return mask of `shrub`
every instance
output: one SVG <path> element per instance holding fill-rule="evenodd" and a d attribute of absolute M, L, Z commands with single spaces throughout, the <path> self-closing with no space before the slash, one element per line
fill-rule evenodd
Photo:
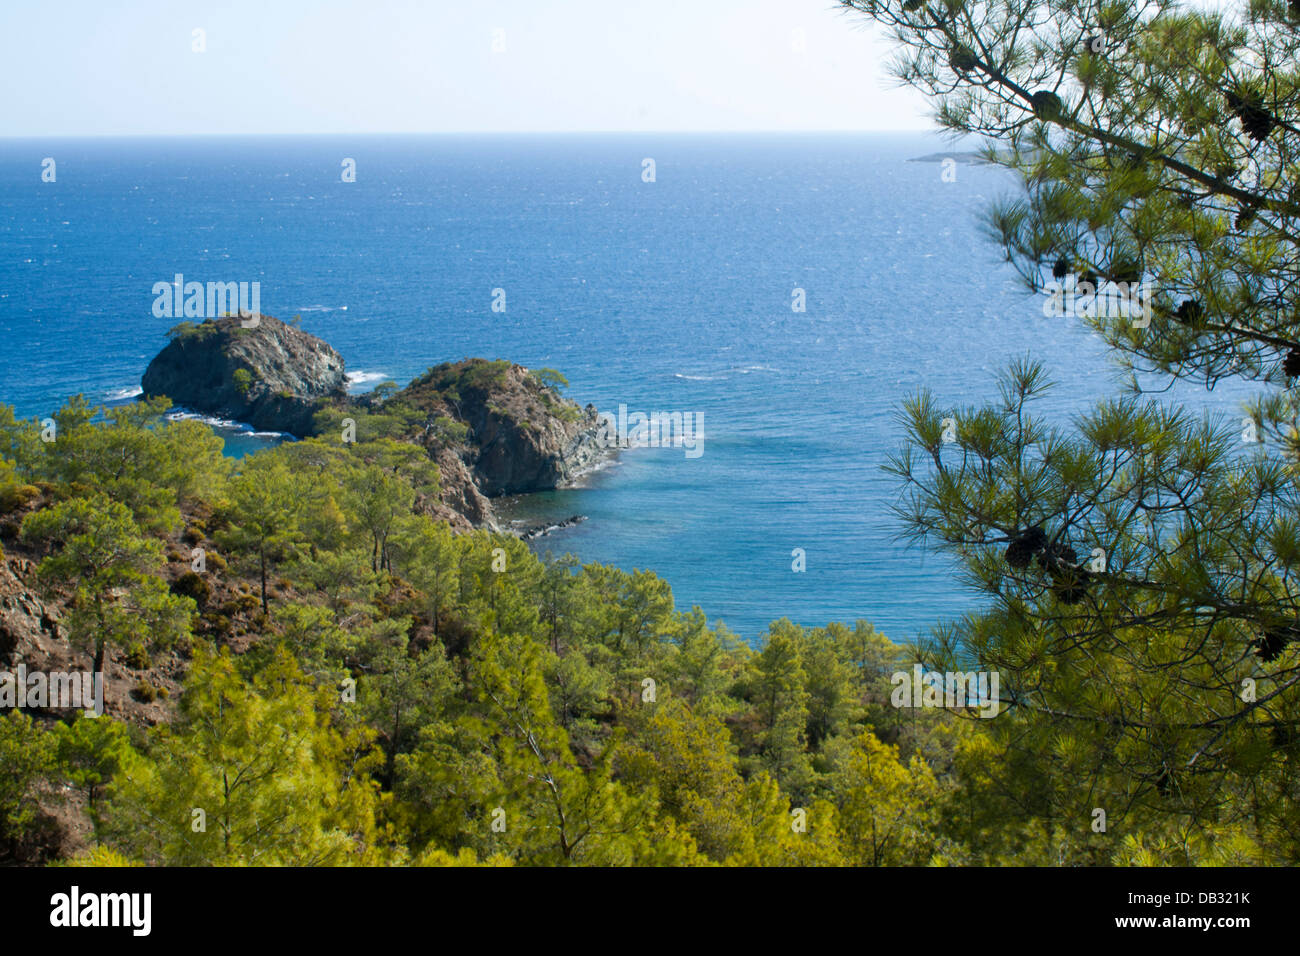
<path fill-rule="evenodd" d="M 142 643 L 135 643 L 128 648 L 125 660 L 126 665 L 133 669 L 142 670 L 149 669 L 152 665 L 152 661 L 145 647 Z"/>
<path fill-rule="evenodd" d="M 434 421 L 431 432 L 435 441 L 448 446 L 464 444 L 468 437 L 469 429 L 465 423 L 457 421 L 447 416 L 438 416 Z"/>
<path fill-rule="evenodd" d="M 188 321 L 184 321 L 168 329 L 167 336 L 172 340 L 193 340 L 200 341 L 217 332 L 217 325 L 213 320 L 209 319 L 198 325 Z"/>
<path fill-rule="evenodd" d="M 41 497 L 42 493 L 41 489 L 34 485 L 28 484 L 13 484 L 0 489 L 0 514 L 9 514 Z"/>
<path fill-rule="evenodd" d="M 230 619 L 226 615 L 217 613 L 206 613 L 200 618 L 209 631 L 220 637 L 226 637 L 230 635 L 232 628 Z"/>
<path fill-rule="evenodd" d="M 204 609 L 211 596 L 212 590 L 210 585 L 204 577 L 196 572 L 190 571 L 179 576 L 171 585 L 170 591 L 175 594 L 189 597 L 194 600 L 200 610 Z"/>
<path fill-rule="evenodd" d="M 223 615 L 230 617 L 248 613 L 260 607 L 260 600 L 256 595 L 244 593 L 237 596 L 226 602 L 220 609 Z"/>
<path fill-rule="evenodd" d="M 533 372 L 532 376 L 536 382 L 544 388 L 548 389 L 557 390 L 560 388 L 569 386 L 569 382 L 566 377 L 556 370 L 549 368 L 543 368 Z"/>

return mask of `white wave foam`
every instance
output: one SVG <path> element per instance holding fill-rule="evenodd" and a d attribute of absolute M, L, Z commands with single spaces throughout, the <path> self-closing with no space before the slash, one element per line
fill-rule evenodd
<path fill-rule="evenodd" d="M 249 437 L 264 438 L 270 439 L 286 437 L 286 433 L 271 431 L 256 431 L 248 424 L 218 417 L 205 415 L 187 410 L 177 410 L 169 413 L 166 418 L 173 421 L 188 420 L 194 420 L 219 430 L 238 433 Z"/>
<path fill-rule="evenodd" d="M 142 396 L 143 390 L 139 385 L 135 386 L 116 389 L 111 390 L 105 394 L 104 400 L 108 402 L 124 402 Z"/>
<path fill-rule="evenodd" d="M 168 413 L 165 417 L 171 421 L 195 420 L 213 427 L 231 430 L 239 430 L 249 426 L 243 426 L 232 420 L 219 418 L 185 410 L 181 410 Z"/>
<path fill-rule="evenodd" d="M 354 372 L 346 373 L 347 388 L 351 389 L 358 388 L 362 386 L 387 380 L 389 377 L 386 373 L 380 372 L 358 371 Z"/>
<path fill-rule="evenodd" d="M 711 375 L 690 375 L 682 373 L 674 373 L 675 378 L 692 381 L 714 381 L 725 380 L 733 374 L 746 375 L 756 372 L 766 372 L 779 373 L 778 369 L 764 365 L 747 365 L 745 366 L 734 366 Z"/>

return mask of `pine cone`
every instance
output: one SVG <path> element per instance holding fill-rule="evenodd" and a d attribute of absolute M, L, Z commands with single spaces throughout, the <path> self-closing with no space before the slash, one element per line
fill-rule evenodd
<path fill-rule="evenodd" d="M 1050 91 L 1042 90 L 1033 94 L 1031 98 L 1032 106 L 1036 117 L 1041 120 L 1048 121 L 1058 119 L 1064 111 L 1064 106 L 1058 95 Z"/>
<path fill-rule="evenodd" d="M 1061 279 L 1067 276 L 1070 270 L 1070 262 L 1064 258 L 1060 258 L 1054 263 L 1053 270 L 1053 276 L 1057 279 Z"/>
<path fill-rule="evenodd" d="M 1228 91 L 1226 98 L 1229 109 L 1237 116 L 1248 135 L 1257 142 L 1263 142 L 1277 124 L 1275 118 L 1264 108 L 1262 95 L 1255 91 L 1246 91 L 1242 94 Z"/>
<path fill-rule="evenodd" d="M 968 73 L 976 69 L 978 62 L 977 57 L 969 48 L 962 45 L 957 45 L 949 53 L 949 65 L 956 71 L 963 74 Z"/>
<path fill-rule="evenodd" d="M 1280 627 L 1264 631 L 1262 636 L 1253 643 L 1256 655 L 1265 663 L 1270 663 L 1278 659 L 1283 651 L 1289 644 L 1295 635 L 1290 627 Z"/>
<path fill-rule="evenodd" d="M 1300 348 L 1292 347 L 1286 356 L 1283 362 L 1283 370 L 1286 375 L 1291 378 L 1300 376 Z"/>
<path fill-rule="evenodd" d="M 1077 553 L 1067 545 L 1060 543 L 1044 546 L 1037 556 L 1039 563 L 1046 569 L 1050 571 L 1065 566 L 1075 566 L 1078 561 Z"/>
<path fill-rule="evenodd" d="M 1058 543 L 1045 547 L 1037 556 L 1038 562 L 1047 570 L 1052 581 L 1052 591 L 1061 602 L 1070 605 L 1079 603 L 1087 593 L 1089 574 L 1087 569 L 1079 565 L 1078 556 L 1074 549 L 1062 543 Z"/>
<path fill-rule="evenodd" d="M 1010 543 L 1005 554 L 1006 559 L 1011 566 L 1020 570 L 1028 567 L 1032 559 L 1036 556 L 1047 546 L 1048 540 L 1046 535 L 1040 527 L 1033 527 L 1016 536 Z"/>
<path fill-rule="evenodd" d="M 1203 308 L 1199 301 L 1193 299 L 1189 299 L 1179 304 L 1175 314 L 1180 323 L 1187 326 L 1193 326 L 1198 324 L 1203 315 Z"/>

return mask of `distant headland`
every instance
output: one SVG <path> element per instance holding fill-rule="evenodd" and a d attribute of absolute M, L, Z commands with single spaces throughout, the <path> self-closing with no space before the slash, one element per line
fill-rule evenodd
<path fill-rule="evenodd" d="M 911 158 L 907 162 L 923 162 L 938 163 L 950 159 L 956 162 L 969 165 L 992 165 L 987 155 L 979 151 L 951 151 L 947 152 L 939 152 Z"/>

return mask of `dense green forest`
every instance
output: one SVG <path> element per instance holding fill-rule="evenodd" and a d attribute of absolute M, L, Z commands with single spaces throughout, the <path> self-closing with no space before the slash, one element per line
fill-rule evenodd
<path fill-rule="evenodd" d="M 900 531 L 949 560 L 980 599 L 980 611 L 945 621 L 918 646 L 899 647 L 864 621 L 811 628 L 777 620 L 753 649 L 697 608 L 682 611 L 656 575 L 534 555 L 520 539 L 479 531 L 457 534 L 429 514 L 442 480 L 433 453 L 466 437 L 456 420 L 417 414 L 385 389 L 354 410 L 355 442 L 328 411 L 317 436 L 231 462 L 206 426 L 167 419 L 165 399 L 99 411 L 76 398 L 45 423 L 0 410 L 0 614 L 23 613 L 54 630 L 23 589 L 39 587 L 84 665 L 137 680 L 96 718 L 5 710 L 0 727 L 0 853 L 12 859 L 118 864 L 1295 865 L 1300 859 L 1300 496 L 1300 296 L 1300 13 L 1293 2 L 1252 0 L 1222 14 L 1155 0 L 1133 4 L 1047 0 L 842 0 L 846 13 L 887 26 L 897 43 L 896 77 L 931 97 L 942 128 L 988 141 L 987 159 L 1015 173 L 1022 187 L 984 212 L 989 234 L 1032 292 L 1083 302 L 1081 311 L 1044 320 L 1088 326 L 1131 374 L 1114 396 L 1064 421 L 1043 414 L 1051 373 L 1028 359 L 1012 364 L 986 402 L 959 407 L 923 390 L 901 405 L 893 475 Z M 999 711 L 991 720 L 961 701 L 899 700 L 894 675 L 923 670 L 997 675 Z M 1162 394 L 1177 382 L 1211 388 L 1225 379 L 1252 383 L 1260 399 L 1233 418 L 1199 419 Z M 47 841 L 52 816 L 82 836 L 71 854 Z M 445 393 L 477 384 L 430 374 L 415 385 Z M 1096 308 L 1103 287 L 1127 299 L 1131 309 Z"/>
<path fill-rule="evenodd" d="M 44 592 L 59 598 L 69 638 L 99 667 L 118 654 L 138 668 L 165 654 L 182 659 L 188 673 L 168 720 L 147 728 L 109 708 L 104 717 L 5 714 L 0 720 L 0 838 L 16 852 L 50 805 L 71 803 L 92 825 L 78 862 L 98 864 L 860 865 L 1295 862 L 1289 765 L 1264 753 L 1243 753 L 1238 772 L 1171 788 L 1137 785 L 1129 771 L 1135 748 L 1119 736 L 1101 751 L 1049 728 L 1034 711 L 1014 708 L 989 721 L 973 710 L 892 706 L 890 676 L 915 658 L 864 622 L 809 629 L 778 620 L 756 651 L 694 609 L 676 610 L 668 585 L 653 574 L 534 556 L 519 539 L 480 532 L 456 535 L 418 510 L 439 479 L 423 450 L 388 440 L 290 442 L 237 461 L 222 456 L 219 437 L 195 421 L 168 421 L 162 399 L 97 413 L 76 400 L 55 415 L 55 432 L 0 414 L 2 537 L 10 560 L 29 558 Z"/>

